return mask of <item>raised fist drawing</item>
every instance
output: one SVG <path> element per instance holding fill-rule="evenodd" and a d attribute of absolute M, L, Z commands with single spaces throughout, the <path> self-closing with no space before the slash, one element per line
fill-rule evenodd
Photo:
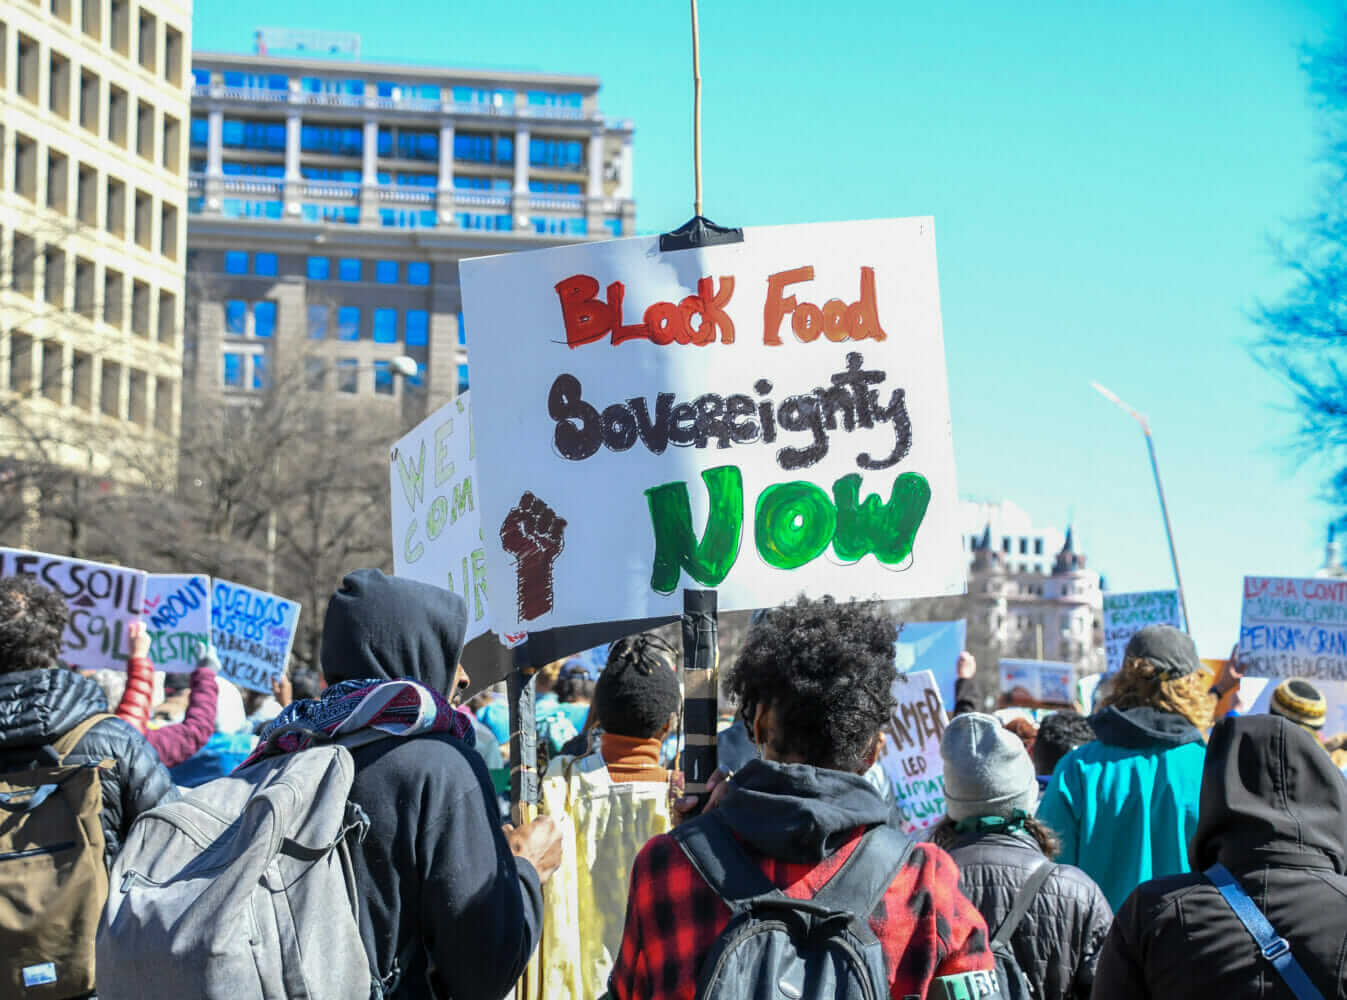
<path fill-rule="evenodd" d="M 564 532 L 567 522 L 543 501 L 530 492 L 524 492 L 516 506 L 510 510 L 500 528 L 500 537 L 504 550 L 515 557 L 517 574 L 517 607 L 519 621 L 531 621 L 553 609 L 553 564 L 564 547 Z"/>

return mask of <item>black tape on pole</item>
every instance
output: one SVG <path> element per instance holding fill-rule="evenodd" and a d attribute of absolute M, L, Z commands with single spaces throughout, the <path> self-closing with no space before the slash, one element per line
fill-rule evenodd
<path fill-rule="evenodd" d="M 685 590 L 682 623 L 683 662 L 682 671 L 684 697 L 682 762 L 686 795 L 705 794 L 708 779 L 717 766 L 716 734 L 717 710 L 717 596 L 715 590 Z"/>
<path fill-rule="evenodd" d="M 539 777 L 537 772 L 536 713 L 535 699 L 536 673 L 530 666 L 522 665 L 512 671 L 507 678 L 507 696 L 509 701 L 510 727 L 510 785 L 511 819 L 517 825 L 527 820 L 523 808 L 536 805 L 539 800 Z"/>
<path fill-rule="evenodd" d="M 675 230 L 660 236 L 660 251 L 666 252 L 740 243 L 744 241 L 743 230 L 739 228 L 723 227 L 698 214 Z"/>

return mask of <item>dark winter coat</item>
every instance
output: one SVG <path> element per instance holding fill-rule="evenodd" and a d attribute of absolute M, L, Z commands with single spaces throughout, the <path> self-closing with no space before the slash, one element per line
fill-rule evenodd
<path fill-rule="evenodd" d="M 1081 870 L 1069 865 L 1057 865 L 1010 941 L 1017 961 L 1041 1000 L 1086 1000 L 1090 997 L 1099 953 L 1114 916 L 1100 888 Z M 972 833 L 960 835 L 948 852 L 961 870 L 960 889 L 985 917 L 990 933 L 994 934 L 1012 908 L 1016 893 L 1039 864 L 1046 860 L 1036 840 L 1026 832 L 1009 833 Z"/>
<path fill-rule="evenodd" d="M 363 939 L 383 978 L 397 970 L 398 983 L 387 993 L 390 1000 L 452 997 L 456 1000 L 499 1000 L 522 974 L 541 934 L 542 904 L 540 878 L 531 864 L 512 855 L 501 828 L 495 793 L 480 754 L 449 735 L 438 733 L 406 739 L 387 739 L 353 750 L 356 772 L 350 797 L 370 816 L 370 831 L 352 855 Z M 322 641 L 322 668 L 328 683 L 361 678 L 417 680 L 449 696 L 466 629 L 466 605 L 452 592 L 366 570 L 349 574 L 327 610 Z"/>
<path fill-rule="evenodd" d="M 1228 868 L 1278 932 L 1289 942 L 1294 956 L 1325 998 L 1347 998 L 1347 785 L 1316 737 L 1282 718 L 1262 715 L 1222 719 L 1212 731 L 1203 772 L 1198 829 L 1189 846 L 1192 873 L 1145 882 L 1126 900 L 1107 939 L 1098 965 L 1094 996 L 1100 1000 L 1201 997 L 1216 1000 L 1260 1000 L 1293 996 L 1214 886 L 1199 874 L 1218 862 Z"/>
<path fill-rule="evenodd" d="M 66 669 L 37 669 L 0 675 L 0 770 L 13 771 L 53 762 L 44 749 L 93 714 L 109 712 L 106 696 L 97 682 Z M 69 761 L 109 759 L 114 765 L 102 774 L 102 825 L 106 844 L 105 859 L 110 866 L 134 820 L 160 803 L 177 799 L 178 793 L 153 748 L 138 731 L 121 719 L 109 718 L 97 723 L 79 740 Z"/>

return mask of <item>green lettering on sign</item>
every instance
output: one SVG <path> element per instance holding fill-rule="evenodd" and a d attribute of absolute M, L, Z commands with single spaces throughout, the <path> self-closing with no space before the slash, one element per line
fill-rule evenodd
<path fill-rule="evenodd" d="M 794 569 L 811 561 L 824 551 L 833 537 L 837 522 L 836 512 L 826 493 L 816 485 L 802 480 L 772 485 L 762 492 L 757 501 L 754 524 L 756 545 L 760 555 L 769 565 L 781 569 Z"/>
<path fill-rule="evenodd" d="M 872 552 L 880 562 L 891 565 L 901 563 L 911 554 L 917 531 L 923 520 L 931 498 L 930 486 L 924 476 L 909 471 L 895 478 L 887 505 L 881 503 L 878 495 L 867 495 L 862 503 L 859 498 L 861 475 L 853 474 L 842 477 L 834 483 L 833 491 L 836 508 L 836 529 L 833 539 L 834 552 L 843 562 L 853 562 Z"/>
<path fill-rule="evenodd" d="M 646 490 L 655 538 L 655 552 L 650 585 L 658 593 L 671 593 L 677 589 L 681 572 L 685 572 L 702 586 L 716 587 L 724 580 L 737 558 L 742 534 L 743 510 L 743 481 L 741 471 L 732 465 L 702 471 L 702 478 L 707 488 L 710 502 L 706 528 L 699 543 L 694 534 L 688 489 L 684 481 L 667 483 Z"/>

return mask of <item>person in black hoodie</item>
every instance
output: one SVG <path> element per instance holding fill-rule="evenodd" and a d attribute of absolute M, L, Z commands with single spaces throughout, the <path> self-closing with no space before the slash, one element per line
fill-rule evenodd
<path fill-rule="evenodd" d="M 1260 1000 L 1294 996 L 1217 889 L 1202 873 L 1219 863 L 1229 871 L 1288 945 L 1296 961 L 1325 998 L 1347 996 L 1347 786 L 1329 757 L 1312 735 L 1284 719 L 1262 715 L 1224 718 L 1212 730 L 1202 778 L 1199 823 L 1188 849 L 1193 873 L 1154 880 L 1141 885 L 1125 902 L 1105 943 L 1097 969 L 1094 1000 L 1136 1000 L 1146 998 L 1219 997 L 1223 1000 Z"/>
<path fill-rule="evenodd" d="M 68 608 L 59 595 L 29 575 L 0 577 L 0 772 L 18 771 L 50 763 L 46 748 L 92 716 L 110 712 L 106 697 L 98 683 L 66 668 L 61 660 L 63 635 L 68 618 Z M 113 765 L 101 774 L 102 802 L 100 817 L 105 841 L 104 858 L 109 868 L 119 852 L 122 841 L 137 817 L 160 803 L 178 798 L 171 777 L 146 739 L 127 722 L 110 715 L 94 724 L 77 742 L 68 760 L 73 763 L 110 759 Z"/>
<path fill-rule="evenodd" d="M 622 944 L 608 985 L 613 1000 L 692 1000 L 704 960 L 731 919 L 730 909 L 679 847 L 688 830 L 708 829 L 723 848 L 727 835 L 740 849 L 717 856 L 725 865 L 757 867 L 765 882 L 798 899 L 810 899 L 852 858 L 864 836 L 887 824 L 891 809 L 862 775 L 877 759 L 881 732 L 895 706 L 892 694 L 894 623 L 863 604 L 839 604 L 825 597 L 767 611 L 754 625 L 727 682 L 763 758 L 751 760 L 727 780 L 713 810 L 649 841 L 634 860 Z M 868 921 L 883 950 L 889 997 L 940 996 L 939 979 L 993 970 L 985 921 L 958 889 L 958 870 L 943 850 L 930 844 L 915 844 L 899 868 Z M 762 983 L 753 995 L 798 996 L 788 984 Z"/>
<path fill-rule="evenodd" d="M 548 816 L 508 833 L 498 825 L 495 793 L 480 755 L 448 733 L 430 733 L 407 739 L 385 739 L 351 751 L 357 767 L 350 798 L 370 816 L 370 831 L 352 855 L 363 938 L 392 1000 L 452 997 L 456 1000 L 495 1000 L 506 995 L 521 975 L 540 938 L 542 906 L 541 885 L 560 864 L 560 827 Z M 468 681 L 459 664 L 467 622 L 466 603 L 451 591 L 369 570 L 350 573 L 330 602 L 324 621 L 321 650 L 322 674 L 329 685 L 363 679 L 417 681 L 449 698 L 465 690 Z"/>

